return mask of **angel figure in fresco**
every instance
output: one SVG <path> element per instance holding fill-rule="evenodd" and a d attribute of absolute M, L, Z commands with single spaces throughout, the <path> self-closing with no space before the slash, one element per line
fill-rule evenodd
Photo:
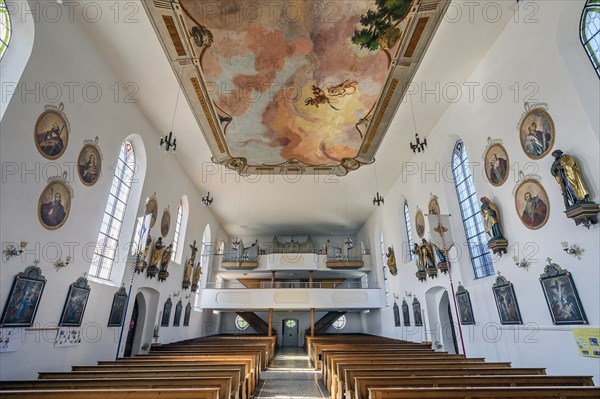
<path fill-rule="evenodd" d="M 487 232 L 491 239 L 504 239 L 500 225 L 500 214 L 498 209 L 494 203 L 487 197 L 481 197 L 481 210 L 483 218 L 485 231 Z"/>
<path fill-rule="evenodd" d="M 328 104 L 332 109 L 340 111 L 339 109 L 333 106 L 330 99 L 326 95 L 324 90 L 319 87 L 315 85 L 312 85 L 312 93 L 315 97 L 309 97 L 305 99 L 305 105 L 313 105 L 318 108 L 321 104 Z"/>
<path fill-rule="evenodd" d="M 327 87 L 327 94 L 331 96 L 345 96 L 354 94 L 357 90 L 356 85 L 357 87 L 358 82 L 354 81 L 350 82 L 346 79 L 346 80 L 339 84 L 335 86 L 331 86 Z"/>

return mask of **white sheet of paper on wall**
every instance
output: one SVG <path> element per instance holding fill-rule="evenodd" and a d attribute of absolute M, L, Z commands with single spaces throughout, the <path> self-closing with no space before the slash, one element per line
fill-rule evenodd
<path fill-rule="evenodd" d="M 54 345 L 55 348 L 62 347 L 76 346 L 82 343 L 82 329 L 78 327 L 77 328 L 69 327 L 63 327 L 58 330 Z"/>
<path fill-rule="evenodd" d="M 0 353 L 15 352 L 19 350 L 21 345 L 21 328 L 0 328 Z"/>

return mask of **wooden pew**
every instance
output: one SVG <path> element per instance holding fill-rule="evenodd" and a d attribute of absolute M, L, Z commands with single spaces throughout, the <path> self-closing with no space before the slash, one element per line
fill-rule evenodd
<path fill-rule="evenodd" d="M 407 361 L 390 358 L 376 357 L 375 358 L 355 359 L 348 358 L 332 359 L 332 367 L 330 371 L 331 376 L 328 379 L 326 386 L 330 389 L 331 397 L 335 397 L 339 387 L 343 387 L 344 381 L 343 367 L 346 365 L 360 365 L 364 368 L 370 368 L 374 365 L 392 364 L 399 368 L 411 369 L 414 368 L 424 368 L 432 370 L 440 370 L 470 368 L 479 368 L 477 369 L 510 367 L 510 362 L 488 362 L 474 361 L 472 362 L 467 359 L 461 361 L 441 359 Z"/>
<path fill-rule="evenodd" d="M 207 377 L 199 376 L 197 377 L 182 377 L 156 378 L 114 379 L 104 378 L 106 379 L 53 379 L 21 381 L 4 381 L 0 382 L 0 396 L 3 396 L 5 390 L 81 390 L 119 388 L 137 389 L 141 388 L 146 389 L 179 388 L 215 388 L 219 390 L 218 399 L 239 399 L 232 391 L 232 377 Z"/>
<path fill-rule="evenodd" d="M 124 398 L 131 399 L 218 399 L 219 392 L 217 388 L 187 388 L 159 389 L 155 390 L 149 389 L 128 389 L 105 389 L 83 390 L 30 390 L 2 391 L 2 398 L 21 399 L 122 399 Z"/>
<path fill-rule="evenodd" d="M 412 387 L 484 387 L 537 386 L 594 386 L 592 377 L 566 376 L 542 376 L 538 375 L 528 376 L 504 376 L 500 375 L 490 376 L 425 376 L 417 377 L 377 376 L 375 371 L 372 376 L 367 376 L 355 377 L 354 382 L 354 386 L 355 392 L 348 390 L 344 396 L 348 399 L 369 399 L 369 388 Z"/>
<path fill-rule="evenodd" d="M 489 399 L 491 398 L 500 399 L 578 399 L 596 398 L 600 397 L 600 388 L 596 387 L 559 387 L 554 386 L 550 387 L 486 387 L 464 388 L 369 388 L 369 399 L 423 399 L 430 398 L 447 399 L 451 398 L 472 399 Z"/>
<path fill-rule="evenodd" d="M 362 366 L 349 366 L 343 369 L 344 373 L 344 383 L 343 392 L 355 392 L 354 382 L 356 377 L 365 376 L 371 376 L 376 372 L 378 376 L 384 377 L 388 376 L 397 378 L 408 377 L 416 377 L 414 378 L 428 377 L 432 375 L 432 370 L 425 368 L 415 368 L 411 369 L 388 367 L 389 368 L 376 367 L 372 369 L 366 369 Z M 545 369 L 541 368 L 504 368 L 473 368 L 451 369 L 443 371 L 444 376 L 456 376 L 452 378 L 457 378 L 471 376 L 493 376 L 497 375 L 504 376 L 545 376 Z"/>

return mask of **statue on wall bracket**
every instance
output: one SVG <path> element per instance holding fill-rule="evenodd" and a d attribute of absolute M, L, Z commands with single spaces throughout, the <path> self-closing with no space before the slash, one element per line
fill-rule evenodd
<path fill-rule="evenodd" d="M 397 268 L 395 255 L 394 250 L 392 247 L 388 247 L 388 250 L 386 255 L 387 259 L 387 265 L 391 275 L 396 276 L 397 274 Z"/>
<path fill-rule="evenodd" d="M 146 271 L 147 277 L 154 278 L 159 271 L 158 265 L 162 258 L 162 254 L 165 247 L 162 241 L 162 237 L 158 237 L 154 246 L 153 252 L 151 257 L 150 264 Z"/>
<path fill-rule="evenodd" d="M 488 247 L 492 250 L 494 254 L 499 254 L 501 257 L 503 253 L 507 253 L 508 241 L 503 234 L 500 222 L 500 212 L 494 203 L 487 197 L 483 197 L 480 199 L 481 203 L 481 211 L 484 223 L 485 230 L 489 237 L 488 243 Z"/>
<path fill-rule="evenodd" d="M 415 256 L 416 265 L 418 270 L 417 271 L 415 275 L 420 282 L 422 282 L 426 281 L 427 275 L 423 263 L 420 248 L 418 244 L 414 242 L 414 248 L 412 252 Z"/>
<path fill-rule="evenodd" d="M 567 217 L 573 219 L 577 225 L 582 224 L 589 229 L 590 225 L 598 223 L 597 215 L 600 211 L 600 206 L 592 201 L 589 191 L 586 186 L 577 161 L 571 156 L 565 154 L 560 150 L 556 150 L 551 154 L 555 157 L 551 167 L 551 173 L 555 178 L 561 190 L 566 210 L 565 211 Z"/>
<path fill-rule="evenodd" d="M 192 252 L 191 256 L 186 263 L 184 269 L 184 274 L 182 283 L 182 287 L 185 291 L 190 287 L 191 283 L 196 254 L 198 250 L 195 240 L 190 246 Z"/>
<path fill-rule="evenodd" d="M 162 253 L 160 266 L 160 270 L 158 274 L 158 280 L 162 282 L 166 280 L 169 276 L 168 267 L 171 259 L 173 247 L 173 244 L 169 244 L 163 251 Z"/>
<path fill-rule="evenodd" d="M 442 274 L 447 274 L 447 273 L 449 269 L 449 264 L 445 252 L 436 245 L 432 243 L 432 247 L 435 251 L 438 260 L 437 267 Z"/>

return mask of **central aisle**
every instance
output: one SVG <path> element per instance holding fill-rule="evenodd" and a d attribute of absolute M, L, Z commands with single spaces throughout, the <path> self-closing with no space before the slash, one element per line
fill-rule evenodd
<path fill-rule="evenodd" d="M 270 364 L 267 370 L 261 373 L 261 380 L 259 384 L 255 398 L 284 399 L 309 399 L 324 398 L 329 397 L 324 394 L 323 388 L 320 382 L 321 372 L 313 369 L 303 348 L 281 348 L 277 353 L 275 357 Z"/>

